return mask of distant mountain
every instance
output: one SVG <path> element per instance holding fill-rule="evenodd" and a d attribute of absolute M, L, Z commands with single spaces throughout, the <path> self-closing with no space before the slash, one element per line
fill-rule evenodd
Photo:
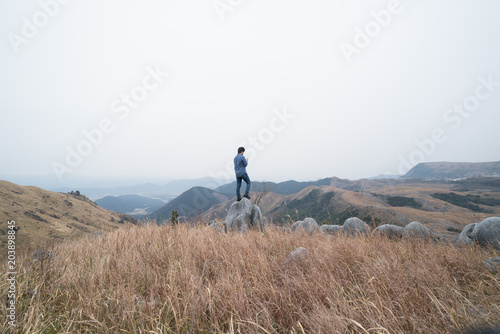
<path fill-rule="evenodd" d="M 0 237 L 3 248 L 6 244 L 7 226 L 7 220 L 14 220 L 19 230 L 16 236 L 16 242 L 26 249 L 30 243 L 40 244 L 59 239 L 72 239 L 88 235 L 96 230 L 104 232 L 113 230 L 128 222 L 133 223 L 138 222 L 128 216 L 101 208 L 95 203 L 79 193 L 57 193 L 30 186 L 21 186 L 5 181 L 0 181 Z"/>
<path fill-rule="evenodd" d="M 379 174 L 379 175 L 372 177 L 366 178 L 369 180 L 387 179 L 393 179 L 401 177 L 401 175 L 391 174 Z"/>
<path fill-rule="evenodd" d="M 193 187 L 198 186 L 202 186 L 208 188 L 214 188 L 229 181 L 217 179 L 209 177 L 204 178 L 192 179 L 174 180 L 164 184 L 150 183 L 146 183 L 130 186 L 116 187 L 106 188 L 88 187 L 77 188 L 81 193 L 93 200 L 96 200 L 108 196 L 121 196 L 130 194 L 134 194 L 152 198 L 159 198 L 163 200 L 169 200 L 173 199 L 183 192 L 188 190 Z M 63 188 L 52 189 L 53 191 L 60 192 L 68 192 L 76 188 Z"/>
<path fill-rule="evenodd" d="M 266 188 L 271 192 L 278 194 L 285 195 L 289 195 L 297 193 L 310 186 L 319 186 L 330 185 L 332 180 L 331 178 L 320 179 L 322 180 L 312 181 L 308 181 L 302 182 L 291 180 L 278 183 L 270 182 L 260 182 L 258 181 L 252 182 L 251 191 L 258 192 L 262 192 Z M 236 196 L 236 181 L 233 181 L 232 183 L 221 186 L 214 190 L 225 195 L 231 198 Z M 241 193 L 243 193 L 246 185 L 243 181 L 242 186 Z"/>
<path fill-rule="evenodd" d="M 495 177 L 500 176 L 500 161 L 498 162 L 468 163 L 460 162 L 438 162 L 420 163 L 407 172 L 402 178 L 421 179 L 458 179 L 476 177 Z"/>
<path fill-rule="evenodd" d="M 216 204 L 227 201 L 229 198 L 222 194 L 208 188 L 200 187 L 193 187 L 168 203 L 148 216 L 151 219 L 156 219 L 158 223 L 170 218 L 173 210 L 178 212 L 179 217 L 192 217 L 200 214 L 209 209 Z"/>
<path fill-rule="evenodd" d="M 127 214 L 137 218 L 151 213 L 162 207 L 166 203 L 162 201 L 157 199 L 153 199 L 146 197 L 138 195 L 124 195 L 116 197 L 112 196 L 107 196 L 95 201 L 100 207 L 113 211 Z"/>
<path fill-rule="evenodd" d="M 368 180 L 364 179 L 352 181 L 333 177 L 330 185 L 308 187 L 297 193 L 288 195 L 269 193 L 258 203 L 262 212 L 273 224 L 289 223 L 311 217 L 320 223 L 341 224 L 348 218 L 355 216 L 362 219 L 373 227 L 382 224 L 395 224 L 403 227 L 410 222 L 417 221 L 440 233 L 461 230 L 465 225 L 478 222 L 487 217 L 500 215 L 500 178 L 488 177 L 453 180 L 405 179 L 388 179 Z M 204 221 L 218 220 L 223 222 L 229 208 L 234 201 L 234 195 L 232 200 L 217 204 L 202 214 Z"/>

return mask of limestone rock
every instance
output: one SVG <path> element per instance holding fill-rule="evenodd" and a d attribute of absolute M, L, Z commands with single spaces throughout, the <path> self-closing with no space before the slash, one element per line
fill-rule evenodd
<path fill-rule="evenodd" d="M 228 212 L 225 222 L 227 229 L 240 232 L 244 232 L 251 228 L 262 228 L 266 226 L 266 221 L 263 217 L 260 208 L 256 205 L 252 204 L 252 202 L 246 198 L 243 198 L 239 201 L 235 201 L 231 206 Z"/>
<path fill-rule="evenodd" d="M 473 235 L 479 244 L 485 246 L 489 245 L 493 247 L 498 250 L 500 250 L 500 217 L 490 217 L 485 219 L 479 223 L 475 226 L 473 231 Z"/>
<path fill-rule="evenodd" d="M 344 222 L 343 227 L 344 232 L 348 234 L 349 235 L 355 235 L 362 234 L 367 235 L 371 232 L 371 228 L 364 222 L 360 219 L 356 217 L 353 217 L 348 219 Z"/>
<path fill-rule="evenodd" d="M 399 226 L 387 224 L 385 224 L 379 226 L 372 231 L 374 235 L 378 234 L 392 239 L 401 239 L 403 236 L 404 228 Z"/>
<path fill-rule="evenodd" d="M 431 230 L 422 224 L 418 222 L 411 222 L 404 228 L 403 237 L 409 239 L 414 239 L 431 240 L 435 239 L 435 236 L 432 230 Z"/>
<path fill-rule="evenodd" d="M 327 234 L 333 235 L 337 235 L 343 232 L 343 227 L 338 225 L 325 225 L 327 224 L 323 225 L 320 228 L 321 231 Z"/>
<path fill-rule="evenodd" d="M 475 244 L 475 237 L 473 232 L 477 224 L 473 223 L 474 224 L 470 224 L 466 225 L 459 236 L 458 242 L 462 244 L 467 244 L 471 245 Z"/>
<path fill-rule="evenodd" d="M 314 232 L 319 232 L 320 228 L 317 222 L 312 218 L 306 218 L 302 221 L 298 221 L 293 224 L 291 228 L 294 233 L 296 233 L 300 231 L 300 230 L 304 230 L 310 235 Z"/>

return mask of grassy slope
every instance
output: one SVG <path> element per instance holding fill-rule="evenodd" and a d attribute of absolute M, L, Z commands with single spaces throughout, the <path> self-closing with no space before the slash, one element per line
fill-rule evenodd
<path fill-rule="evenodd" d="M 219 234 L 205 226 L 192 228 L 185 226 L 162 227 L 150 226 L 121 228 L 100 239 L 85 239 L 57 244 L 52 250 L 56 255 L 50 264 L 34 265 L 28 261 L 29 254 L 18 259 L 19 291 L 38 290 L 35 296 L 25 292 L 18 301 L 19 331 L 25 333 L 122 333 L 129 332 L 158 333 L 185 333 L 189 330 L 198 291 L 200 292 L 193 332 L 230 333 L 336 333 L 444 333 L 479 323 L 492 324 L 500 322 L 500 280 L 486 271 L 480 263 L 486 258 L 499 255 L 492 250 L 483 250 L 475 247 L 458 249 L 446 244 L 410 242 L 394 242 L 376 237 L 366 238 L 333 238 L 320 234 L 311 236 L 288 234 L 273 228 L 263 233 L 253 231 L 245 234 Z M 290 251 L 302 246 L 308 249 L 310 257 L 287 266 L 283 265 Z M 1 281 L 0 290 L 6 291 L 6 281 Z M 5 315 L 5 304 L 1 303 L 0 312 Z"/>
<path fill-rule="evenodd" d="M 104 231 L 111 231 L 123 225 L 119 223 L 125 217 L 114 212 L 106 210 L 81 196 L 51 192 L 36 187 L 26 186 L 21 186 L 5 181 L 0 181 L 0 249 L 3 255 L 7 238 L 7 220 L 16 220 L 16 225 L 21 228 L 16 234 L 17 244 L 23 247 L 38 246 L 55 241 L 59 241 L 66 238 L 79 238 L 97 230 Z"/>

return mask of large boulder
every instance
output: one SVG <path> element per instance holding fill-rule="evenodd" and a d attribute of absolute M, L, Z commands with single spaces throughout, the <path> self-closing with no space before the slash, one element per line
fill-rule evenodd
<path fill-rule="evenodd" d="M 496 258 L 491 258 L 484 261 L 483 263 L 489 272 L 490 272 L 495 275 L 498 274 L 500 274 L 500 257 L 494 257 Z"/>
<path fill-rule="evenodd" d="M 459 236 L 458 241 L 459 243 L 464 244 L 472 245 L 476 243 L 475 242 L 474 230 L 477 224 L 473 222 L 473 224 L 466 225 Z"/>
<path fill-rule="evenodd" d="M 379 226 L 373 230 L 373 234 L 382 236 L 387 237 L 391 239 L 399 239 L 403 238 L 404 228 L 399 226 L 387 224 L 385 224 Z"/>
<path fill-rule="evenodd" d="M 227 229 L 240 232 L 244 232 L 251 228 L 263 228 L 265 225 L 265 221 L 262 216 L 261 210 L 258 206 L 251 203 L 251 201 L 243 197 L 240 201 L 237 201 L 232 204 L 228 212 L 225 222 Z"/>
<path fill-rule="evenodd" d="M 413 239 L 432 240 L 436 238 L 434 232 L 422 224 L 418 222 L 412 222 L 405 226 L 403 234 L 403 237 L 407 239 Z"/>
<path fill-rule="evenodd" d="M 317 222 L 312 218 L 306 218 L 302 221 L 298 221 L 294 223 L 291 227 L 292 231 L 295 233 L 297 233 L 302 230 L 306 231 L 310 235 L 314 232 L 319 232 L 320 228 Z"/>
<path fill-rule="evenodd" d="M 322 225 L 320 228 L 321 231 L 327 234 L 333 235 L 337 235 L 343 232 L 343 227 L 338 225 Z"/>
<path fill-rule="evenodd" d="M 268 222 L 266 218 L 262 215 L 260 208 L 256 205 L 254 204 L 252 208 L 250 219 L 250 223 L 251 227 L 255 228 L 262 229 L 268 226 Z"/>
<path fill-rule="evenodd" d="M 472 233 L 476 241 L 481 245 L 485 246 L 489 245 L 493 247 L 498 250 L 500 250 L 500 217 L 490 217 L 485 219 L 476 225 Z"/>
<path fill-rule="evenodd" d="M 343 230 L 346 234 L 351 235 L 358 235 L 360 234 L 367 235 L 371 233 L 371 229 L 365 222 L 360 219 L 356 217 L 353 217 L 346 220 L 343 225 Z"/>

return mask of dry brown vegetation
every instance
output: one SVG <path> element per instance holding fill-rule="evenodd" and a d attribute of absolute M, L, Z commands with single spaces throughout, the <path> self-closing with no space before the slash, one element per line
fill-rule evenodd
<path fill-rule="evenodd" d="M 475 247 L 459 248 L 446 244 L 392 241 L 378 237 L 361 238 L 339 237 L 333 238 L 323 234 L 290 234 L 274 228 L 261 232 L 219 234 L 207 226 L 189 227 L 185 225 L 161 227 L 149 225 L 122 228 L 102 238 L 66 241 L 53 247 L 54 259 L 43 263 L 31 263 L 31 254 L 19 255 L 18 262 L 18 331 L 24 333 L 189 333 L 194 314 L 193 333 L 446 333 L 480 324 L 492 325 L 500 322 L 500 279 L 487 272 L 481 264 L 484 259 L 497 255 L 494 250 L 486 250 Z M 308 256 L 284 265 L 289 253 L 300 246 L 308 249 Z M 0 289 L 6 292 L 5 283 L 1 281 Z M 5 315 L 5 305 L 0 305 L 0 311 Z"/>
<path fill-rule="evenodd" d="M 97 230 L 106 232 L 114 230 L 127 224 L 132 219 L 121 214 L 101 208 L 83 196 L 53 192 L 30 186 L 21 186 L 5 181 L 0 180 L 0 259 L 3 259 L 7 251 L 7 221 L 12 220 L 16 221 L 16 227 L 20 229 L 16 236 L 16 241 L 26 247 L 33 248 L 67 239 L 78 239 L 88 235 Z"/>

